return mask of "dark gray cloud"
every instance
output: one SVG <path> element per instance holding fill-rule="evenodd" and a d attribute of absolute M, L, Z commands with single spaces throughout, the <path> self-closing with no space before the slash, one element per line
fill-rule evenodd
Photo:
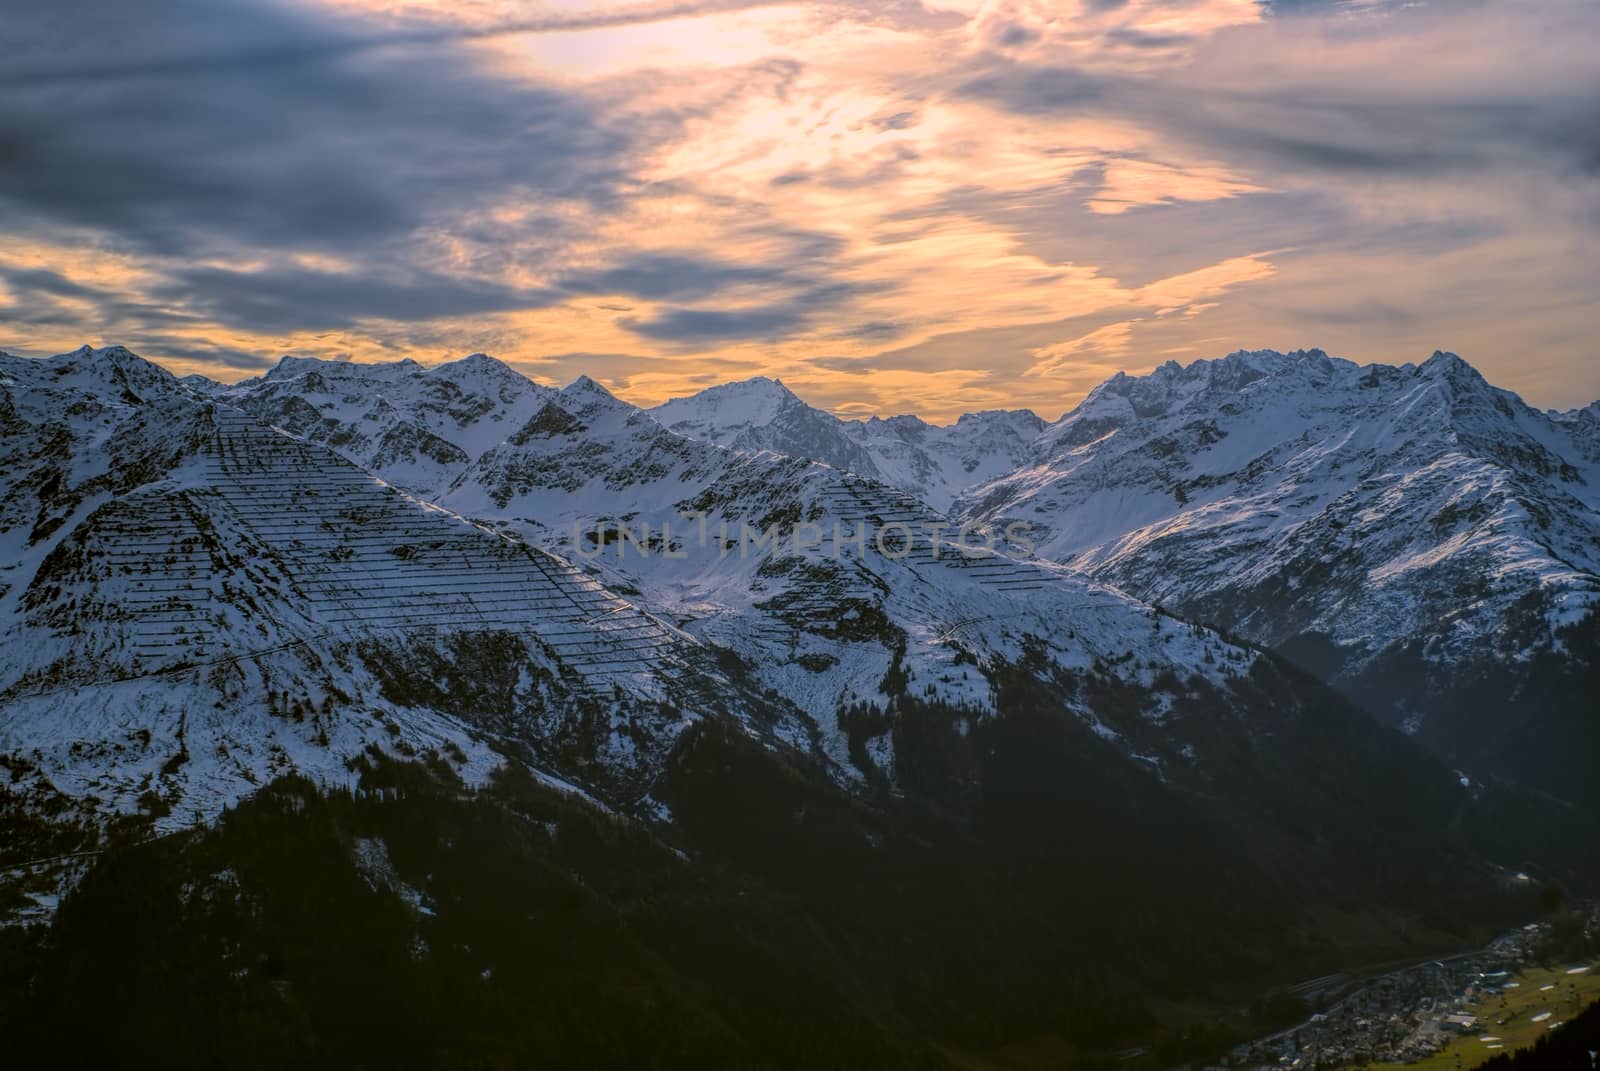
<path fill-rule="evenodd" d="M 673 359 L 654 354 L 575 351 L 541 357 L 538 361 L 515 366 L 538 379 L 565 383 L 585 374 L 619 390 L 625 389 L 640 376 L 657 374 L 670 367 L 677 379 L 708 385 L 749 375 L 750 366 L 743 361 L 697 355 L 691 358 Z"/>
<path fill-rule="evenodd" d="M 828 274 L 846 245 L 838 235 L 767 225 L 753 225 L 740 230 L 732 243 L 747 250 L 748 261 L 738 262 L 686 251 L 637 253 L 602 267 L 569 273 L 558 278 L 550 289 L 563 295 L 616 295 L 667 305 L 650 317 L 622 317 L 617 323 L 639 337 L 674 348 L 752 340 L 771 340 L 813 325 L 818 319 L 847 305 L 853 298 L 877 289 L 875 284 L 839 281 Z M 749 255 L 749 248 L 760 249 L 760 255 Z"/>
<path fill-rule="evenodd" d="M 433 46 L 515 35 L 580 32 L 768 6 L 785 0 L 671 0 L 604 12 L 556 12 L 476 26 L 416 19 L 399 22 L 381 30 L 330 27 L 315 40 L 269 32 L 256 37 L 235 33 L 232 27 L 201 27 L 199 34 L 165 38 L 154 53 L 120 57 L 114 64 L 92 62 L 101 58 L 89 39 L 62 32 L 62 23 L 39 19 L 57 50 L 50 65 L 25 63 L 0 74 L 0 86 L 54 83 L 125 82 L 148 78 L 190 77 L 252 69 L 278 71 L 387 50 Z M 140 21 L 131 6 L 122 4 L 121 19 L 101 22 L 101 29 L 115 32 L 137 26 Z M 209 7 L 226 15 L 234 0 L 211 5 L 195 0 L 182 6 L 187 13 L 205 15 Z M 63 66 L 61 61 L 90 60 L 90 66 Z M 270 21 L 253 25 L 270 30 L 278 25 Z M 185 47 L 198 41 L 210 47 Z M 216 31 L 216 37 L 206 38 L 207 29 Z"/>
<path fill-rule="evenodd" d="M 1049 344 L 1081 336 L 1129 317 L 1129 309 L 1118 309 L 1042 323 L 1030 323 L 948 332 L 917 343 L 861 356 L 819 356 L 810 363 L 832 371 L 868 377 L 878 372 L 972 370 L 975 354 L 983 354 L 982 364 L 992 376 L 1016 379 L 1038 360 L 1030 351 Z"/>
<path fill-rule="evenodd" d="M 1116 46 L 1138 50 L 1160 50 L 1176 48 L 1191 43 L 1194 39 L 1191 34 L 1147 31 L 1129 27 L 1112 29 L 1104 36 L 1107 43 Z"/>
<path fill-rule="evenodd" d="M 1034 42 L 1040 37 L 1040 32 L 1036 29 L 1025 24 L 1012 22 L 999 27 L 993 35 L 993 41 L 1003 47 L 1013 48 L 1025 46 Z"/>
<path fill-rule="evenodd" d="M 1324 326 L 1342 326 L 1353 325 L 1388 328 L 1413 326 L 1420 318 L 1413 310 L 1399 307 L 1392 303 L 1373 299 L 1354 301 L 1348 299 L 1331 304 L 1317 305 L 1283 305 L 1277 310 L 1284 316 L 1307 325 L 1308 329 L 1318 329 Z"/>
<path fill-rule="evenodd" d="M 769 341 L 812 326 L 831 313 L 847 306 L 855 298 L 878 289 L 878 284 L 831 279 L 827 273 L 840 246 L 838 238 L 805 232 L 778 230 L 764 233 L 771 251 L 761 265 L 735 265 L 685 256 L 643 257 L 578 281 L 589 287 L 602 280 L 628 296 L 677 303 L 648 318 L 625 317 L 617 322 L 636 336 L 675 348 L 743 341 Z M 706 307 L 696 299 L 709 298 L 739 301 L 732 307 Z"/>
<path fill-rule="evenodd" d="M 779 187 L 806 183 L 842 191 L 869 192 L 901 178 L 907 167 L 920 159 L 919 151 L 908 145 L 897 145 L 884 154 L 873 166 L 864 168 L 849 168 L 838 166 L 828 166 L 815 169 L 798 168 L 785 172 L 771 180 L 772 185 Z"/>
<path fill-rule="evenodd" d="M 182 361 L 210 365 L 220 369 L 263 371 L 277 364 L 277 358 L 260 353 L 242 350 L 205 337 L 185 338 L 142 332 L 138 332 L 128 337 L 124 344 L 147 359 L 158 361 Z"/>
<path fill-rule="evenodd" d="M 1343 11 L 1370 14 L 1379 9 L 1396 7 L 1415 2 L 1415 0 L 1257 0 L 1258 6 L 1270 15 L 1290 16 L 1295 15 L 1318 15 Z"/>
<path fill-rule="evenodd" d="M 560 288 L 572 294 L 622 294 L 646 301 L 701 301 L 731 288 L 749 286 L 768 286 L 785 283 L 788 273 L 779 266 L 730 263 L 693 255 L 652 253 L 640 255 L 616 265 L 592 271 L 576 273 L 561 279 Z"/>
<path fill-rule="evenodd" d="M 1569 93 L 1532 100 L 1508 100 L 1463 89 L 1460 99 L 1443 101 L 1351 87 L 1329 87 L 1314 94 L 1228 93 L 1186 102 L 1147 100 L 1141 108 L 1178 137 L 1208 149 L 1238 166 L 1336 177 L 1341 175 L 1425 179 L 1524 167 L 1570 173 L 1583 172 L 1600 144 L 1592 116 L 1600 113 L 1600 85 L 1574 85 Z"/>
<path fill-rule="evenodd" d="M 639 336 L 663 343 L 682 345 L 716 344 L 736 341 L 773 339 L 804 327 L 816 310 L 805 303 L 792 303 L 785 305 L 738 309 L 669 308 L 649 319 L 628 318 L 622 321 L 623 326 Z"/>
<path fill-rule="evenodd" d="M 127 293 L 84 284 L 53 270 L 0 264 L 0 289 L 6 298 L 0 302 L 0 323 L 41 327 L 68 327 L 109 337 L 119 325 L 134 323 L 146 326 L 171 325 L 194 322 L 195 315 L 176 305 L 157 305 L 131 298 Z"/>
<path fill-rule="evenodd" d="M 1364 17 L 1345 21 L 1287 20 L 1279 37 L 1217 35 L 1185 69 L 1156 75 L 1012 61 L 991 55 L 976 59 L 955 93 L 1024 116 L 1090 116 L 1129 121 L 1231 166 L 1263 176 L 1417 180 L 1527 171 L 1586 179 L 1600 176 L 1600 76 L 1580 35 L 1600 31 L 1600 14 L 1568 4 L 1546 17 L 1552 26 L 1529 29 L 1530 38 L 1544 44 L 1539 65 L 1523 72 L 1500 61 L 1511 45 L 1467 36 L 1449 37 L 1453 13 L 1425 6 L 1382 14 L 1369 5 L 1359 5 Z M 1424 63 L 1386 67 L 1374 61 L 1364 70 L 1321 64 L 1317 46 L 1378 49 L 1409 34 L 1422 46 L 1475 50 L 1459 68 Z M 1111 43 L 1137 47 L 1173 47 L 1182 38 L 1119 29 L 1108 35 Z M 1278 5 L 1282 14 L 1326 13 L 1340 4 Z M 1295 24 L 1317 28 L 1297 35 Z"/>
<path fill-rule="evenodd" d="M 560 299 L 548 290 L 521 290 L 488 280 L 446 277 L 422 270 L 337 273 L 290 267 L 245 272 L 213 268 L 183 269 L 155 289 L 152 296 L 175 304 L 183 303 L 210 319 L 238 328 L 270 334 L 344 329 L 366 319 L 410 321 L 483 314 L 546 306 Z"/>
<path fill-rule="evenodd" d="M 1091 74 L 1075 68 L 1017 64 L 995 57 L 987 57 L 955 91 L 956 95 L 984 101 L 1020 114 L 1054 114 L 1082 110 L 1106 102 L 1108 90 L 1116 88 L 1122 83 L 1111 76 Z"/>
<path fill-rule="evenodd" d="M 12 220 L 98 229 L 132 250 L 176 255 L 308 248 L 375 249 L 403 242 L 429 223 L 512 194 L 604 205 L 615 193 L 630 140 L 607 125 L 594 104 L 545 87 L 488 79 L 448 43 L 419 55 L 399 45 L 377 51 L 351 50 L 352 34 L 341 23 L 245 0 L 61 0 L 7 15 L 3 32 L 10 64 L 0 116 L 0 206 Z M 128 80 L 95 76 L 133 68 L 142 75 Z M 31 72 L 17 58 L 49 57 Z"/>
<path fill-rule="evenodd" d="M 623 255 L 598 268 L 560 272 L 565 247 L 601 216 L 622 210 L 639 152 L 695 115 L 631 113 L 626 124 L 610 118 L 604 99 L 481 74 L 455 41 L 495 33 L 592 25 L 751 6 L 755 0 L 712 0 L 641 7 L 623 16 L 555 16 L 476 31 L 422 27 L 382 32 L 253 0 L 156 0 L 136 6 L 112 0 L 64 0 L 6 23 L 10 55 L 51 57 L 51 63 L 17 66 L 0 76 L 7 103 L 0 115 L 0 206 L 20 233 L 92 232 L 122 251 L 154 256 L 145 263 L 165 276 L 140 296 L 69 292 L 70 281 L 58 275 L 11 279 L 10 290 L 33 297 L 25 314 L 35 323 L 71 322 L 59 298 L 98 300 L 97 321 L 148 325 L 173 316 L 267 334 L 345 330 L 370 319 L 415 322 L 543 307 L 575 296 L 612 294 L 678 306 L 652 318 L 626 322 L 641 337 L 680 342 L 771 336 L 804 323 L 837 288 L 823 278 L 838 237 L 790 232 L 756 235 L 774 254 L 763 264 L 737 264 L 699 253 Z M 446 272 L 433 267 L 439 235 L 453 236 L 471 256 Z M 323 250 L 359 266 L 349 271 L 307 269 L 293 255 Z M 702 308 L 732 291 L 765 301 L 757 313 Z M 515 268 L 531 268 L 552 279 L 547 288 L 519 289 L 500 282 Z M 499 223 L 487 210 L 510 200 L 534 210 L 525 222 Z M 766 65 L 750 72 L 758 81 L 794 77 L 792 65 Z M 214 266 L 217 260 L 266 262 L 240 271 Z"/>
<path fill-rule="evenodd" d="M 93 288 L 79 284 L 51 270 L 0 265 L 0 322 L 17 327 L 77 328 L 84 325 L 80 302 L 110 300 L 111 296 Z"/>
<path fill-rule="evenodd" d="M 836 333 L 832 337 L 852 340 L 869 343 L 884 344 L 892 341 L 906 333 L 910 325 L 888 321 L 871 321 L 850 326 Z"/>
<path fill-rule="evenodd" d="M 1477 217 L 1368 219 L 1341 193 L 1329 190 L 1298 189 L 1211 200 L 1139 205 L 1117 214 L 1095 213 L 1084 206 L 1099 189 L 1103 172 L 1096 166 L 1058 188 L 1005 198 L 982 191 L 957 191 L 928 210 L 937 215 L 957 213 L 988 221 L 1017 236 L 1024 250 L 1050 263 L 1085 263 L 1130 288 L 1203 268 L 1225 259 L 1271 250 L 1296 249 L 1321 254 L 1362 251 L 1389 256 L 1429 256 L 1462 248 L 1500 233 L 1496 223 Z"/>
<path fill-rule="evenodd" d="M 104 291 L 78 283 L 52 270 L 37 268 L 22 268 L 0 265 L 0 281 L 4 282 L 7 289 L 25 300 L 42 296 L 103 300 L 108 296 Z"/>
<path fill-rule="evenodd" d="M 136 321 L 163 307 L 184 307 L 186 316 L 265 334 L 344 330 L 370 319 L 409 322 L 456 318 L 548 307 L 580 295 L 618 295 L 644 302 L 699 303 L 743 291 L 764 301 L 759 311 L 749 312 L 679 307 L 652 319 L 624 319 L 624 326 L 645 338 L 682 342 L 767 337 L 806 322 L 813 314 L 855 291 L 791 266 L 741 264 L 689 254 L 645 253 L 601 267 L 568 273 L 544 287 L 518 288 L 481 276 L 447 276 L 401 263 L 357 272 L 318 271 L 294 265 L 244 271 L 211 267 L 175 268 L 147 296 L 152 305 L 133 304 L 74 284 L 51 272 L 0 272 L 15 290 L 27 278 L 109 302 Z M 782 261 L 810 263 L 808 242 L 785 250 Z"/>

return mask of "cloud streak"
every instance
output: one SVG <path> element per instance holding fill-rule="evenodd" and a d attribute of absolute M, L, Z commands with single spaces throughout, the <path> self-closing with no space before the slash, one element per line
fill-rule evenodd
<path fill-rule="evenodd" d="M 1450 347 L 1546 404 L 1574 405 L 1600 394 L 1587 338 L 1597 311 L 1587 265 L 1597 259 L 1600 79 L 1584 47 L 1600 25 L 1594 5 L 1257 3 L 1252 0 L 993 0 L 592 3 L 529 18 L 500 0 L 457 6 L 353 0 L 323 3 L 66 0 L 7 18 L 0 165 L 0 344 L 44 352 L 88 339 L 137 343 L 181 369 L 246 373 L 282 351 L 427 360 L 483 349 L 563 377 L 597 369 L 647 402 L 727 376 L 771 373 L 842 411 L 954 411 L 1024 404 L 1057 413 L 1117 362 L 1132 370 L 1246 346 L 1319 346 L 1361 358 L 1403 360 Z"/>
<path fill-rule="evenodd" d="M 680 2 L 618 6 L 614 9 L 588 13 L 553 13 L 534 18 L 516 18 L 475 26 L 411 19 L 378 31 L 327 21 L 314 34 L 266 33 L 264 41 L 233 34 L 220 47 L 180 49 L 83 69 L 63 69 L 58 65 L 14 68 L 0 74 L 0 88 L 27 89 L 59 84 L 78 85 L 160 79 L 206 78 L 251 73 L 290 74 L 296 68 L 314 68 L 376 52 L 461 44 L 513 36 L 572 33 L 620 28 L 706 15 L 776 6 L 788 0 L 687 0 Z M 262 29 L 259 6 L 226 1 L 219 3 L 193 3 L 167 10 L 168 25 L 184 26 L 209 14 L 225 27 L 236 20 Z M 88 25 L 89 17 L 102 18 L 112 6 L 82 0 L 66 0 L 35 16 L 61 43 L 75 39 L 62 31 L 69 20 Z"/>
<path fill-rule="evenodd" d="M 351 57 L 325 47 L 334 24 L 260 4 L 157 0 L 136 6 L 90 0 L 67 0 L 10 23 L 7 30 L 21 39 L 13 54 L 51 55 L 51 42 L 117 40 L 119 53 L 139 57 L 171 49 L 226 55 L 247 41 L 264 57 L 303 54 L 318 60 L 290 74 L 271 63 L 183 65 L 183 75 L 113 85 L 93 74 L 49 81 L 15 76 L 0 115 L 0 200 L 14 220 L 100 230 L 117 242 L 155 254 L 241 256 L 265 250 L 330 250 L 352 258 L 386 243 L 412 239 L 437 220 L 513 195 L 603 208 L 615 195 L 629 147 L 627 134 L 610 128 L 595 104 L 548 87 L 511 83 L 474 74 L 468 56 L 433 53 L 426 64 L 402 53 Z"/>

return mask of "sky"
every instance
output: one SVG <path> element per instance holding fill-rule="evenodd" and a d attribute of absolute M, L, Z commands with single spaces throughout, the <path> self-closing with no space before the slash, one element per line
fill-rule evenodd
<path fill-rule="evenodd" d="M 1027 406 L 1053 419 L 1108 376 L 1247 349 L 1316 347 L 1362 362 L 1407 363 L 1450 349 L 1535 405 L 1568 409 L 1600 398 L 1600 284 L 1600 2 L 1192 0 L 438 0 L 54 0 L 0 16 L 0 349 L 34 356 L 118 342 L 174 370 L 231 380 L 257 374 L 284 355 L 432 363 L 483 350 L 548 383 L 587 374 L 641 405 L 757 374 L 778 377 L 808 400 L 845 416 L 913 412 L 940 421 L 971 410 Z"/>

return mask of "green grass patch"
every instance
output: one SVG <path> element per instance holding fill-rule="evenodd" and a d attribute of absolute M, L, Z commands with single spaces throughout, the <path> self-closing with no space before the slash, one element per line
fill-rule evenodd
<path fill-rule="evenodd" d="M 1570 964 L 1553 969 L 1539 968 L 1527 970 L 1514 977 L 1518 987 L 1486 997 L 1464 1009 L 1480 1020 L 1474 1031 L 1455 1040 L 1439 1053 L 1410 1064 L 1377 1063 L 1370 1066 L 1375 1071 L 1470 1071 L 1498 1055 L 1533 1045 L 1550 1031 L 1551 1023 L 1573 1019 L 1585 1008 L 1600 999 L 1600 966 L 1594 966 L 1586 974 L 1568 975 Z M 1550 1012 L 1550 1018 L 1535 1022 L 1534 1017 Z M 1498 1039 L 1491 1042 L 1479 1040 L 1487 1035 Z M 1555 989 L 1543 990 L 1545 985 L 1553 985 Z"/>

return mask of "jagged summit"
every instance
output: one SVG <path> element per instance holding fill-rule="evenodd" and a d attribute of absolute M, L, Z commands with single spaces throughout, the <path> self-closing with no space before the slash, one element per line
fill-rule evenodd
<path fill-rule="evenodd" d="M 1096 430 L 1126 421 L 1157 418 L 1193 405 L 1213 404 L 1245 390 L 1260 392 L 1266 383 L 1297 390 L 1313 384 L 1325 384 L 1356 365 L 1331 357 L 1320 350 L 1303 350 L 1285 354 L 1274 350 L 1239 350 L 1221 358 L 1196 360 L 1186 365 L 1171 360 L 1140 376 L 1121 371 L 1089 392 L 1080 405 L 1044 430 L 1038 443 L 1044 452 L 1076 449 L 1102 432 Z"/>
<path fill-rule="evenodd" d="M 910 492 L 937 509 L 946 509 L 964 487 L 994 476 L 1021 460 L 1025 442 L 1037 434 L 1045 422 L 1027 410 L 968 413 L 949 426 L 933 425 L 913 415 L 847 421 L 806 403 L 778 379 L 758 377 L 721 385 L 649 410 L 661 424 L 689 437 L 745 451 L 765 450 L 805 457 L 880 480 Z"/>
<path fill-rule="evenodd" d="M 5 444 L 29 462 L 5 468 L 0 616 L 2 744 L 32 747 L 54 783 L 98 790 L 128 807 L 162 769 L 161 792 L 210 809 L 287 768 L 336 779 L 345 759 L 396 734 L 410 746 L 472 748 L 471 727 L 539 755 L 615 803 L 637 804 L 678 734 L 707 717 L 816 762 L 844 785 L 892 775 L 895 741 L 885 722 L 868 752 L 852 742 L 839 711 L 883 702 L 884 686 L 981 720 L 997 711 L 990 671 L 1032 656 L 1066 673 L 1102 675 L 1137 693 L 1116 707 L 1063 698 L 1065 715 L 1125 760 L 1187 767 L 1188 690 L 1160 697 L 1144 688 L 1145 667 L 1158 664 L 1210 694 L 1253 665 L 1254 654 L 1215 635 L 1162 620 L 1135 601 L 1047 562 L 1014 560 L 982 546 L 935 553 L 928 534 L 937 515 L 900 492 L 842 469 L 768 451 L 742 452 L 680 436 L 583 376 L 559 392 L 532 386 L 510 404 L 394 364 L 356 382 L 312 361 L 299 372 L 206 396 L 176 390 L 165 401 L 86 406 L 92 384 L 21 396 L 31 422 Z M 850 529 L 886 515 L 919 525 L 921 544 L 907 560 L 867 542 L 834 551 L 794 544 L 782 525 L 802 518 Z M 104 722 L 135 743 L 122 753 L 77 747 Z M 637 539 L 626 557 L 602 557 L 627 524 Z M 1265 718 L 1287 713 L 1263 693 L 1249 702 Z M 83 696 L 84 716 L 60 717 L 63 696 Z M 706 518 L 704 538 L 681 513 L 692 509 Z"/>
<path fill-rule="evenodd" d="M 1461 357 L 1453 352 L 1435 350 L 1431 356 L 1421 364 L 1420 369 L 1425 372 L 1431 371 L 1453 373 L 1466 371 L 1478 376 L 1477 370 Z"/>
<path fill-rule="evenodd" d="M 726 424 L 742 423 L 749 424 L 769 422 L 785 407 L 802 406 L 806 404 L 778 379 L 762 376 L 712 386 L 687 398 L 673 400 L 656 407 L 654 411 L 664 424 L 670 425 L 688 419 L 709 420 L 714 413 L 719 421 Z"/>
<path fill-rule="evenodd" d="M 574 417 L 592 424 L 598 421 L 627 421 L 634 418 L 645 419 L 638 408 L 618 398 L 600 383 L 587 375 L 580 375 L 577 379 L 552 394 L 551 400 Z"/>
<path fill-rule="evenodd" d="M 620 401 L 616 396 L 596 380 L 586 374 L 581 374 L 560 391 L 561 395 L 575 398 L 579 397 L 594 398 L 616 402 Z"/>
<path fill-rule="evenodd" d="M 535 383 L 496 359 L 479 354 L 430 368 L 412 360 L 373 364 L 287 356 L 264 377 L 207 393 L 297 435 L 329 445 L 351 461 L 406 489 L 417 490 L 443 485 L 458 476 L 474 458 L 523 426 L 553 390 Z"/>
<path fill-rule="evenodd" d="M 1186 364 L 1170 359 L 1144 375 L 1118 371 L 1095 391 L 1125 389 L 1127 385 L 1154 382 L 1164 383 L 1181 381 L 1236 385 L 1261 377 L 1280 375 L 1298 370 L 1316 372 L 1351 363 L 1331 356 L 1321 349 L 1313 348 L 1284 352 L 1268 349 L 1258 350 L 1236 350 L 1217 358 L 1198 358 Z"/>
<path fill-rule="evenodd" d="M 131 402 L 181 389 L 177 378 L 160 366 L 119 345 L 95 348 L 84 344 L 76 350 L 39 359 L 26 358 L 0 353 L 0 373 L 17 383 L 48 391 L 84 389 L 107 401 Z"/>
<path fill-rule="evenodd" d="M 974 521 L 1029 524 L 1043 553 L 1139 596 L 1289 651 L 1391 721 L 1404 725 L 1461 764 L 1526 777 L 1558 777 L 1563 794 L 1583 794 L 1583 779 L 1562 756 L 1589 745 L 1585 721 L 1555 698 L 1537 718 L 1516 698 L 1563 677 L 1561 650 L 1583 642 L 1564 632 L 1591 618 L 1600 598 L 1600 459 L 1582 421 L 1536 412 L 1513 393 L 1490 386 L 1464 359 L 1441 351 L 1419 365 L 1359 365 L 1318 352 L 1253 351 L 1111 379 L 1038 437 L 1033 463 L 968 491 L 955 512 Z M 1544 736 L 1550 744 L 1506 749 L 1506 733 Z M 1509 730 L 1501 721 L 1513 709 L 1533 720 Z"/>
<path fill-rule="evenodd" d="M 483 352 L 475 352 L 456 360 L 432 366 L 434 371 L 456 370 L 477 372 L 490 371 L 500 373 L 519 374 L 501 360 Z"/>
<path fill-rule="evenodd" d="M 1289 351 L 1280 351 L 1269 349 L 1252 350 L 1243 348 L 1233 351 L 1218 360 L 1224 363 L 1246 363 L 1258 366 L 1279 367 L 1288 364 L 1308 362 L 1324 362 L 1330 359 L 1329 354 L 1319 347 L 1308 347 Z"/>
<path fill-rule="evenodd" d="M 984 423 L 999 422 L 1015 422 L 1025 426 L 1036 424 L 1042 429 L 1046 421 L 1030 409 L 1020 408 L 1018 409 L 1001 409 L 977 410 L 961 414 L 956 421 L 957 426 L 964 422 Z"/>
<path fill-rule="evenodd" d="M 423 366 L 411 357 L 392 362 L 367 362 L 306 356 L 284 355 L 262 378 L 268 380 L 279 380 L 299 375 L 313 373 L 344 380 L 391 381 L 423 371 Z"/>
<path fill-rule="evenodd" d="M 434 365 L 426 369 L 426 375 L 456 382 L 465 386 L 469 384 L 480 387 L 494 386 L 499 387 L 529 381 L 527 377 L 503 361 L 490 355 L 479 352 L 455 360 Z"/>
<path fill-rule="evenodd" d="M 842 469 L 872 476 L 879 474 L 870 454 L 851 436 L 847 423 L 823 410 L 809 406 L 778 380 L 760 376 L 713 387 L 685 398 L 675 399 L 649 410 L 650 415 L 663 426 L 684 436 L 742 451 L 768 451 L 808 458 Z"/>
<path fill-rule="evenodd" d="M 72 351 L 44 358 L 43 363 L 54 368 L 66 365 L 85 367 L 100 365 L 122 369 L 135 368 L 148 371 L 153 375 L 160 375 L 172 378 L 166 370 L 142 357 L 120 344 L 101 347 L 95 347 L 85 344 Z"/>

